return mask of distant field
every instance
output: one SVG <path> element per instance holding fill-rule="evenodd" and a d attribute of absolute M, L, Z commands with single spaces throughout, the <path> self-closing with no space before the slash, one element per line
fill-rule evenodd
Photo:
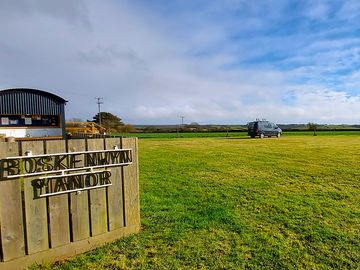
<path fill-rule="evenodd" d="M 219 137 L 226 137 L 227 133 L 225 132 L 192 132 L 188 133 L 135 133 L 117 134 L 128 137 L 149 138 L 160 138 L 158 139 L 165 138 L 198 138 Z M 228 138 L 229 137 L 245 137 L 247 136 L 247 132 L 230 132 L 232 133 L 228 133 Z"/>
<path fill-rule="evenodd" d="M 115 134 L 120 135 L 128 137 L 149 138 L 196 138 L 219 137 L 247 137 L 247 132 L 228 132 L 230 133 L 222 132 L 193 132 L 189 133 L 131 133 Z M 350 135 L 360 135 L 360 130 L 356 131 L 320 131 L 316 132 L 317 136 Z M 313 136 L 313 131 L 285 131 L 282 136 Z"/>
<path fill-rule="evenodd" d="M 214 138 L 152 139 L 140 140 L 140 177 L 142 232 L 61 263 L 44 266 L 33 266 L 32 269 L 358 269 L 360 264 L 360 137 L 353 134 L 334 136 L 311 136 L 307 133 L 302 136 L 287 135 L 282 138 L 248 139 L 244 136 L 237 138 Z"/>

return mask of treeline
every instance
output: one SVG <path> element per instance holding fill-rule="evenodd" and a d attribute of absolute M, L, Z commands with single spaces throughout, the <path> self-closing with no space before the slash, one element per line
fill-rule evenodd
<path fill-rule="evenodd" d="M 247 131 L 247 126 L 245 125 L 228 126 L 224 125 L 199 125 L 186 124 L 182 125 L 143 125 L 133 126 L 136 128 L 137 132 L 152 133 L 156 132 L 157 133 L 173 133 L 177 132 L 182 133 L 187 132 L 185 133 L 192 132 L 236 132 Z"/>
<path fill-rule="evenodd" d="M 93 122 L 99 125 L 99 129 L 100 133 L 106 132 L 107 133 L 129 133 L 136 132 L 136 130 L 132 124 L 127 124 L 122 121 L 122 119 L 115 115 L 111 113 L 107 112 L 101 112 L 94 115 L 92 120 L 87 120 L 85 121 L 80 118 L 73 118 L 67 119 L 66 124 L 67 127 L 80 127 L 84 126 L 85 123 L 89 122 Z"/>
<path fill-rule="evenodd" d="M 247 125 L 204 125 L 196 124 L 198 125 L 190 124 L 186 124 L 182 125 L 134 125 L 135 132 L 144 133 L 173 133 L 180 132 L 178 133 L 199 132 L 247 132 Z M 321 131 L 347 131 L 360 130 L 360 125 L 317 125 L 316 130 Z M 278 126 L 284 131 L 305 131 L 309 130 L 308 124 L 279 124 Z"/>
<path fill-rule="evenodd" d="M 316 130 L 319 131 L 347 131 L 360 130 L 360 125 L 344 125 L 346 124 L 338 125 L 328 125 L 314 124 L 312 125 L 316 125 Z M 278 126 L 284 131 L 301 131 L 312 130 L 313 129 L 307 124 L 279 124 Z"/>
<path fill-rule="evenodd" d="M 196 122 L 188 124 L 168 125 L 135 125 L 123 123 L 122 119 L 112 113 L 106 112 L 100 112 L 94 116 L 92 120 L 86 120 L 89 122 L 94 122 L 105 128 L 107 133 L 178 133 L 201 132 L 247 132 L 247 125 L 215 125 L 211 124 L 207 125 L 202 125 Z M 309 123 L 305 124 L 277 124 L 284 131 L 304 131 L 308 130 L 327 131 L 347 131 L 360 130 L 360 125 L 324 125 L 313 123 Z M 70 122 L 82 122 L 81 119 L 75 118 L 67 120 Z"/>

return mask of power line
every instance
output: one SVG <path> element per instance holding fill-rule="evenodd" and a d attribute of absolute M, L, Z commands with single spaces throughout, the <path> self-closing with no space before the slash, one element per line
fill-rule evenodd
<path fill-rule="evenodd" d="M 97 99 L 98 108 L 99 122 L 100 127 L 102 123 L 100 122 L 102 122 L 101 111 L 101 104 L 105 103 L 101 100 L 103 100 L 103 97 L 98 97 L 94 98 Z"/>

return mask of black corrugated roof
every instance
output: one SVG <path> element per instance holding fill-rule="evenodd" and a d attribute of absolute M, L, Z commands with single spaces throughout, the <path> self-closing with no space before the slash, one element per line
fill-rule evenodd
<path fill-rule="evenodd" d="M 0 95 L 4 95 L 14 93 L 29 93 L 33 94 L 47 97 L 59 103 L 64 103 L 69 102 L 64 99 L 56 95 L 49 92 L 37 89 L 25 88 L 13 88 L 11 89 L 5 89 L 0 91 Z"/>

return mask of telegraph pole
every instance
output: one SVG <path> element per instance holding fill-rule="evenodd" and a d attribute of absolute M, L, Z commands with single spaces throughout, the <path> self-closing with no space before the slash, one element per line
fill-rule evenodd
<path fill-rule="evenodd" d="M 182 123 L 184 123 L 184 119 L 185 117 L 184 116 L 180 116 L 181 120 L 182 125 L 181 123 L 182 129 L 184 124 Z"/>
<path fill-rule="evenodd" d="M 99 123 L 100 127 L 102 123 L 100 122 L 102 122 L 101 111 L 101 104 L 105 103 L 101 100 L 103 100 L 103 97 L 97 97 L 94 99 L 97 99 L 97 102 L 96 102 L 98 105 L 99 121 Z"/>

